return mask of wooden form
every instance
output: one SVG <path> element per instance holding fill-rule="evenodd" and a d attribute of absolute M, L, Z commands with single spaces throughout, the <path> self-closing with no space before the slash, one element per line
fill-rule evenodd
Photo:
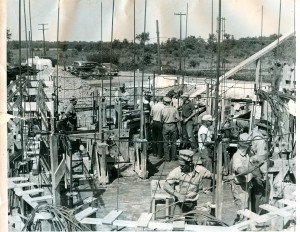
<path fill-rule="evenodd" d="M 79 222 L 83 224 L 104 225 L 104 224 L 113 226 L 130 228 L 148 230 L 146 229 L 153 230 L 164 231 L 162 230 L 170 231 L 174 230 L 193 231 L 204 231 L 217 232 L 222 231 L 229 232 L 236 232 L 240 231 L 236 228 L 217 226 L 213 226 L 191 225 L 187 224 L 183 221 L 179 221 L 174 223 L 167 223 L 156 221 L 150 220 L 153 214 L 142 213 L 137 221 L 123 220 L 117 220 L 117 217 L 123 212 L 114 210 L 102 219 L 100 218 L 89 218 L 87 217 L 79 221 Z M 103 221 L 108 215 L 110 219 L 109 224 Z"/>
<path fill-rule="evenodd" d="M 107 170 L 107 160 L 106 162 L 107 149 L 108 145 L 105 143 L 96 143 L 95 155 L 96 161 L 96 168 L 98 179 L 100 183 L 105 184 L 109 182 L 109 178 Z"/>
<path fill-rule="evenodd" d="M 147 140 L 145 139 L 141 139 L 137 138 L 134 140 L 135 152 L 136 162 L 134 168 L 135 172 L 143 179 L 145 179 L 148 177 L 147 164 Z"/>
<path fill-rule="evenodd" d="M 291 220 L 295 219 L 295 214 L 296 206 L 295 202 L 284 199 L 278 201 L 280 203 L 287 206 L 280 208 L 267 204 L 260 205 L 260 208 L 269 211 L 267 214 L 261 215 L 256 214 L 246 209 L 238 212 L 248 218 L 250 219 L 232 226 L 229 228 L 234 228 L 240 230 L 244 230 L 250 227 L 251 228 L 253 229 L 257 223 L 262 224 L 260 223 L 264 223 L 269 226 L 271 231 L 282 231 L 284 226 Z"/>

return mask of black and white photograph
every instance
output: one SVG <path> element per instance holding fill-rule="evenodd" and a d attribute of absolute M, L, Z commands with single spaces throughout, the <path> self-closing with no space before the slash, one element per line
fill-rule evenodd
<path fill-rule="evenodd" d="M 296 32 L 299 25 L 300 0 L 7 0 L 0 2 L 1 53 L 0 112 L 0 187 L 0 226 L 2 232 L 57 231 L 208 231 L 213 232 L 234 231 L 296 231 L 296 83 L 298 50 Z"/>

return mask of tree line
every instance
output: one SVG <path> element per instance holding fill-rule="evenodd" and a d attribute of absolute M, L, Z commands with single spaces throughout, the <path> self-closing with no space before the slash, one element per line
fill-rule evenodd
<path fill-rule="evenodd" d="M 95 42 L 79 41 L 59 41 L 58 45 L 60 54 L 60 58 L 65 58 L 66 61 L 70 55 L 70 51 L 72 51 L 73 56 L 85 54 L 86 60 L 98 62 L 110 62 L 119 65 L 121 70 L 131 70 L 140 67 L 142 64 L 150 67 L 155 66 L 158 62 L 158 48 L 157 43 L 149 40 L 149 33 L 136 34 L 135 42 L 124 39 L 122 40 L 114 39 L 112 43 L 99 41 Z M 215 65 L 216 61 L 217 47 L 217 40 L 215 34 L 210 34 L 207 40 L 200 37 L 189 36 L 181 41 L 176 38 L 170 38 L 165 41 L 161 42 L 160 46 L 162 66 L 166 69 L 170 69 L 174 70 L 178 69 L 178 63 L 181 58 L 184 62 L 184 67 L 190 69 L 203 68 L 205 64 Z M 240 61 L 249 57 L 277 39 L 279 35 L 273 34 L 269 36 L 257 37 L 250 37 L 235 39 L 234 35 L 224 34 L 220 44 L 222 61 L 224 63 L 228 63 L 234 61 Z M 287 41 L 280 45 L 278 49 L 275 49 L 267 55 L 268 59 L 275 60 L 278 58 L 286 60 L 295 59 L 296 55 L 296 39 L 293 37 Z M 11 35 L 8 30 L 9 35 L 7 44 L 8 50 L 13 49 L 19 49 L 19 41 L 11 40 Z M 31 50 L 43 50 L 43 41 L 32 41 Z M 58 48 L 56 42 L 45 41 L 46 50 Z M 25 41 L 21 41 L 21 48 L 26 48 L 27 46 Z"/>

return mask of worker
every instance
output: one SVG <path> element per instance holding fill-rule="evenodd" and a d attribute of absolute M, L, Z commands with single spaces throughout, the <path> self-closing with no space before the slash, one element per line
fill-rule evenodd
<path fill-rule="evenodd" d="M 152 138 L 152 145 L 153 155 L 162 158 L 163 154 L 163 137 L 162 133 L 163 127 L 161 121 L 161 114 L 162 110 L 165 106 L 162 101 L 163 101 L 163 97 L 161 96 L 159 97 L 158 98 L 158 102 L 155 104 L 153 106 L 150 113 L 151 120 Z"/>
<path fill-rule="evenodd" d="M 203 115 L 202 120 L 202 124 L 198 132 L 198 142 L 199 150 L 202 161 L 205 168 L 212 172 L 212 166 L 213 150 L 214 142 L 212 141 L 213 135 L 212 129 L 210 128 L 212 125 L 213 119 L 211 115 L 207 114 L 208 115 Z"/>
<path fill-rule="evenodd" d="M 179 166 L 172 170 L 168 175 L 165 182 L 164 186 L 164 190 L 168 193 L 175 197 L 175 206 L 173 210 L 173 215 L 179 215 L 183 213 L 187 213 L 192 211 L 197 205 L 197 201 L 199 197 L 199 193 L 202 185 L 203 179 L 207 178 L 211 179 L 213 174 L 208 170 L 204 167 L 200 165 L 194 165 L 193 158 L 194 152 L 189 150 L 181 150 L 179 153 Z M 192 212 L 188 217 L 193 217 Z"/>
<path fill-rule="evenodd" d="M 77 116 L 75 106 L 77 104 L 77 100 L 75 96 L 73 96 L 70 100 L 70 104 L 68 106 L 66 110 L 65 115 L 67 119 L 68 132 L 69 131 L 76 131 L 77 129 Z"/>
<path fill-rule="evenodd" d="M 248 209 L 249 205 L 249 200 L 250 192 L 251 186 L 252 188 L 251 181 L 254 175 L 248 170 L 251 170 L 252 165 L 251 165 L 249 156 L 249 152 L 251 144 L 251 139 L 248 134 L 244 133 L 239 136 L 238 144 L 238 148 L 235 154 L 233 155 L 231 163 L 231 171 L 232 175 L 228 176 L 229 179 L 232 179 L 231 188 L 234 201 L 240 211 L 241 210 Z M 237 214 L 234 223 L 238 223 L 244 219 L 240 214 Z"/>
<path fill-rule="evenodd" d="M 196 149 L 197 151 L 197 143 L 194 136 L 193 123 L 193 121 L 191 117 L 190 117 L 195 109 L 195 107 L 193 103 L 189 100 L 189 96 L 186 94 L 184 94 L 182 95 L 183 103 L 181 107 L 182 112 L 181 117 L 182 115 L 182 124 L 181 122 L 182 127 L 183 143 L 184 147 L 182 148 L 186 149 L 190 148 L 195 151 Z"/>
<path fill-rule="evenodd" d="M 269 155 L 269 148 L 267 140 L 268 140 L 268 132 L 271 132 L 271 128 L 268 124 L 268 122 L 264 120 L 260 120 L 256 125 L 256 126 L 253 130 L 251 138 L 252 144 L 250 154 L 250 161 L 252 165 L 256 166 L 267 160 Z M 256 176 L 252 179 L 253 189 L 251 194 L 251 198 L 252 206 L 251 204 L 252 211 L 258 214 L 262 213 L 259 205 L 267 203 L 268 201 L 270 189 L 269 186 L 271 185 L 267 182 L 267 178 L 265 178 L 260 168 L 256 168 L 253 174 Z"/>
<path fill-rule="evenodd" d="M 229 167 L 230 169 L 230 156 L 231 158 L 229 151 L 229 145 L 233 138 L 231 131 L 232 127 L 231 126 L 228 122 L 226 123 L 225 123 L 221 129 L 222 137 L 222 145 L 223 163 L 223 173 L 224 175 L 228 175 L 230 172 Z"/>
<path fill-rule="evenodd" d="M 177 122 L 180 121 L 178 110 L 171 106 L 171 98 L 167 97 L 163 97 L 163 102 L 165 106 L 162 110 L 161 115 L 161 120 L 160 120 L 163 125 L 163 129 L 162 132 L 163 136 L 165 160 L 168 161 L 177 159 L 177 151 L 176 147 L 177 133 Z M 171 149 L 171 154 L 170 152 Z"/>

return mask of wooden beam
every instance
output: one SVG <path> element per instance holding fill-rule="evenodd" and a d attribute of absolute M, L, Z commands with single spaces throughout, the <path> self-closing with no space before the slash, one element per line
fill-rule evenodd
<path fill-rule="evenodd" d="M 58 143 L 57 136 L 55 135 L 50 135 L 50 151 L 51 167 L 52 185 L 53 200 L 53 204 L 56 205 L 60 205 L 60 188 L 58 183 L 60 182 L 55 179 L 56 176 L 55 173 L 58 167 Z"/>
<path fill-rule="evenodd" d="M 223 198 L 223 194 L 222 175 L 222 155 L 223 157 L 222 150 L 222 144 L 220 141 L 217 146 L 217 165 L 216 172 L 217 170 L 216 185 L 216 193 L 215 191 L 216 197 L 216 217 L 221 220 L 222 218 L 222 212 Z"/>
<path fill-rule="evenodd" d="M 18 196 L 28 195 L 31 194 L 35 194 L 39 193 L 44 192 L 44 189 L 32 189 L 30 190 L 24 190 L 26 191 L 19 190 L 15 190 L 15 194 Z"/>
<path fill-rule="evenodd" d="M 61 162 L 57 168 L 54 174 L 54 177 L 52 183 L 53 187 L 56 188 L 59 184 L 61 180 L 64 175 L 66 170 L 66 169 L 65 165 L 66 166 L 65 162 L 66 160 L 64 156 Z"/>
<path fill-rule="evenodd" d="M 123 211 L 112 210 L 111 212 L 102 219 L 102 224 L 110 225 L 114 224 L 113 223 L 119 216 Z"/>
<path fill-rule="evenodd" d="M 245 60 L 243 61 L 235 67 L 227 72 L 223 75 L 219 77 L 220 83 L 224 78 L 228 78 L 235 74 L 243 68 L 248 65 L 252 63 L 266 54 L 275 48 L 283 42 L 288 39 L 295 35 L 295 31 L 292 31 L 281 37 L 277 40 L 277 39 L 273 42 L 261 50 L 256 53 Z M 190 97 L 195 97 L 200 94 L 204 93 L 206 91 L 206 87 L 202 87 L 190 95 Z"/>
<path fill-rule="evenodd" d="M 80 222 L 80 221 L 94 213 L 99 209 L 97 208 L 89 207 L 87 208 L 75 215 L 76 220 Z"/>
<path fill-rule="evenodd" d="M 147 214 L 149 213 L 142 213 L 137 222 L 137 227 L 147 228 L 149 223 L 151 219 L 153 214 L 151 213 Z"/>

